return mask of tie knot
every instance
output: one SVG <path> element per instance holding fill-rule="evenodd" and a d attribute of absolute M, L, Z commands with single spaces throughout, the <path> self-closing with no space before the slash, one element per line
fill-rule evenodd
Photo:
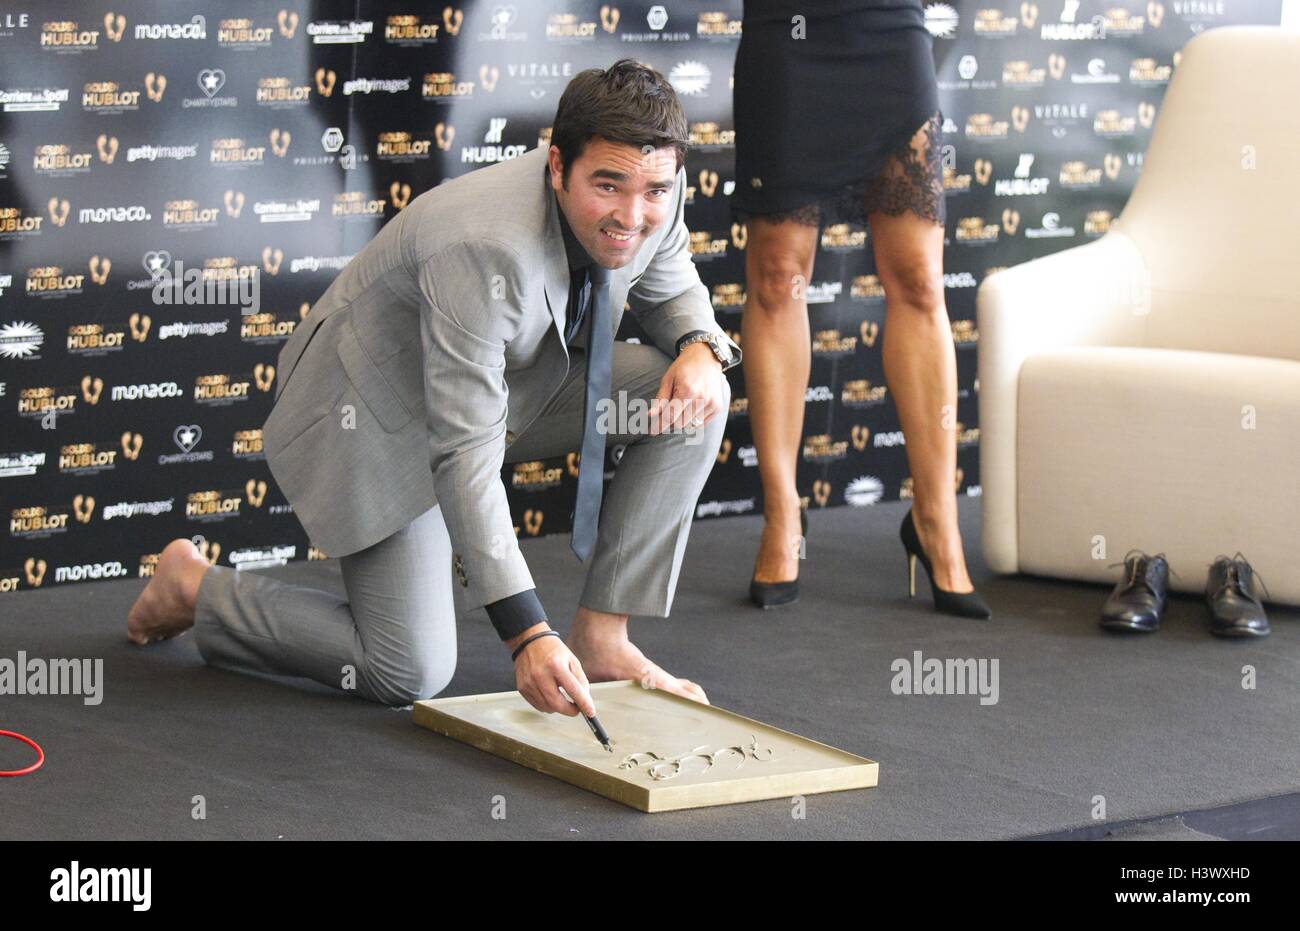
<path fill-rule="evenodd" d="M 589 279 L 594 286 L 600 286 L 609 282 L 610 276 L 610 270 L 603 267 L 598 264 L 593 262 L 589 267 Z"/>

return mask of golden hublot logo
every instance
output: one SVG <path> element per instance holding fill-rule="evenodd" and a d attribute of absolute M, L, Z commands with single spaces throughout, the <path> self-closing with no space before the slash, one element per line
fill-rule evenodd
<path fill-rule="evenodd" d="M 1172 77 L 1173 65 L 1158 65 L 1155 58 L 1138 58 L 1131 61 L 1129 78 L 1131 83 L 1140 84 L 1152 84 L 1167 83 Z"/>
<path fill-rule="evenodd" d="M 728 243 L 726 239 L 714 238 L 708 230 L 692 231 L 689 235 L 689 251 L 694 256 L 702 255 L 713 257 L 725 256 Z"/>
<path fill-rule="evenodd" d="M 39 44 L 42 48 L 81 51 L 98 47 L 99 30 L 91 29 L 83 30 L 76 21 L 55 21 L 43 23 L 39 38 Z"/>
<path fill-rule="evenodd" d="M 256 145 L 251 145 L 241 137 L 230 137 L 212 139 L 209 160 L 210 164 L 260 164 L 265 160 L 266 146 Z"/>
<path fill-rule="evenodd" d="M 80 291 L 84 284 L 86 275 L 71 273 L 65 275 L 61 266 L 41 266 L 28 269 L 25 284 L 25 293 L 36 294 Z"/>
<path fill-rule="evenodd" d="M 241 341 L 249 341 L 282 339 L 291 336 L 297 322 L 291 319 L 284 320 L 280 319 L 273 313 L 264 312 L 255 314 L 246 314 L 241 316 L 240 331 Z"/>
<path fill-rule="evenodd" d="M 268 26 L 257 27 L 250 18 L 231 18 L 218 21 L 217 42 L 219 46 L 237 46 L 247 47 L 260 46 L 265 47 L 270 45 L 274 30 Z M 293 13 L 288 16 L 282 16 L 280 20 L 281 33 L 284 34 L 286 24 L 291 20 L 295 29 L 297 22 L 297 14 Z M 287 37 L 292 36 L 292 28 Z"/>
<path fill-rule="evenodd" d="M 61 392 L 50 386 L 33 386 L 19 389 L 17 408 L 17 414 L 52 414 L 70 413 L 75 409 L 76 397 L 75 393 Z"/>
<path fill-rule="evenodd" d="M 833 441 L 830 434 L 821 434 L 806 437 L 803 444 L 803 457 L 805 461 L 814 462 L 825 462 L 843 458 L 847 454 L 848 442 L 844 440 Z"/>
<path fill-rule="evenodd" d="M 382 197 L 372 198 L 359 191 L 336 193 L 331 206 L 331 215 L 336 218 L 351 218 L 360 217 L 365 218 L 380 217 L 384 214 L 386 202 Z"/>
<path fill-rule="evenodd" d="M 697 20 L 697 29 L 696 34 L 701 37 L 723 38 L 728 37 L 740 37 L 743 22 L 739 19 L 731 19 L 726 12 L 709 11 L 700 13 Z"/>
<path fill-rule="evenodd" d="M 1109 109 L 1096 112 L 1093 126 L 1094 132 L 1100 135 L 1109 135 L 1132 134 L 1136 127 L 1136 121 L 1134 117 L 1121 116 L 1118 110 Z"/>
<path fill-rule="evenodd" d="M 71 354 L 79 354 L 114 349 L 120 349 L 125 345 L 126 333 L 120 330 L 108 330 L 103 324 L 95 323 L 85 323 L 68 325 L 65 340 L 66 350 Z"/>
<path fill-rule="evenodd" d="M 595 35 L 596 25 L 594 21 L 590 22 L 580 21 L 575 13 L 555 13 L 548 16 L 545 28 L 545 35 L 547 39 L 592 39 Z"/>
<path fill-rule="evenodd" d="M 1085 235 L 1096 236 L 1104 235 L 1109 230 L 1112 219 L 1111 211 L 1105 210 L 1093 210 L 1086 215 L 1084 229 Z"/>
<path fill-rule="evenodd" d="M 66 530 L 68 526 L 67 513 L 55 513 L 43 506 L 29 506 L 12 509 L 10 515 L 9 531 L 11 536 L 26 536 L 52 530 Z"/>
<path fill-rule="evenodd" d="M 1062 163 L 1059 179 L 1061 186 L 1067 188 L 1083 188 L 1097 186 L 1101 181 L 1102 168 L 1091 168 L 1083 161 L 1076 160 Z"/>
<path fill-rule="evenodd" d="M 959 219 L 955 231 L 957 242 L 968 244 L 985 244 L 998 241 L 999 236 L 999 228 L 997 224 L 986 224 L 982 217 L 964 217 Z"/>
<path fill-rule="evenodd" d="M 843 335 L 836 327 L 815 331 L 812 340 L 812 351 L 814 355 L 838 356 L 852 353 L 856 350 L 858 341 L 856 335 Z"/>
<path fill-rule="evenodd" d="M 1018 18 L 1008 16 L 997 9 L 987 8 L 977 10 L 973 24 L 974 35 L 985 37 L 996 38 L 1012 36 L 1017 32 Z"/>
<path fill-rule="evenodd" d="M 1027 60 L 1017 60 L 1004 62 L 1002 79 L 1004 86 L 1013 87 L 1039 87 L 1044 84 L 1047 71 L 1045 68 L 1034 68 Z"/>
<path fill-rule="evenodd" d="M 74 171 L 83 171 L 88 169 L 91 163 L 92 155 L 88 152 L 76 152 L 67 144 L 44 144 L 36 147 L 32 164 L 35 171 L 39 173 Z"/>
<path fill-rule="evenodd" d="M 874 274 L 857 275 L 851 280 L 850 295 L 852 299 L 862 301 L 882 299 L 886 296 L 878 275 Z"/>
<path fill-rule="evenodd" d="M 693 147 L 724 147 L 733 146 L 735 142 L 735 130 L 722 130 L 718 123 L 713 121 L 701 121 L 690 124 L 688 131 L 689 144 Z"/>
<path fill-rule="evenodd" d="M 58 455 L 58 466 L 61 471 L 111 467 L 116 461 L 117 452 L 114 448 L 101 449 L 93 442 L 66 444 L 60 447 Z"/>
<path fill-rule="evenodd" d="M 427 139 L 415 139 L 410 132 L 404 131 L 380 132 L 377 139 L 376 151 L 377 157 L 397 159 L 427 158 L 431 151 L 431 141 Z"/>
<path fill-rule="evenodd" d="M 121 89 L 120 85 L 112 81 L 100 81 L 84 83 L 81 99 L 83 109 L 92 112 L 99 110 L 109 111 L 127 108 L 138 108 L 140 91 Z"/>
<path fill-rule="evenodd" d="M 515 463 L 512 472 L 512 487 L 523 490 L 536 491 L 558 486 L 562 480 L 565 468 L 556 466 L 547 466 L 543 460 Z"/>
<path fill-rule="evenodd" d="M 1104 29 L 1107 36 L 1132 35 L 1141 35 L 1144 30 L 1145 18 L 1120 7 L 1113 7 L 1104 12 L 1105 25 Z"/>
<path fill-rule="evenodd" d="M 745 298 L 744 285 L 737 283 L 732 282 L 718 284 L 713 287 L 711 295 L 711 304 L 716 309 L 729 310 L 743 306 Z"/>
<path fill-rule="evenodd" d="M 867 238 L 867 229 L 854 230 L 846 223 L 828 225 L 823 231 L 820 238 L 820 248 L 829 251 L 844 251 L 865 249 Z"/>
<path fill-rule="evenodd" d="M 192 396 L 196 402 L 226 401 L 238 398 L 247 399 L 250 383 L 246 380 L 235 380 L 226 374 L 209 374 L 195 376 Z"/>
<path fill-rule="evenodd" d="M 421 94 L 423 99 L 447 99 L 472 97 L 475 89 L 475 83 L 471 81 L 458 81 L 454 72 L 430 72 L 423 75 L 421 82 Z M 486 65 L 481 71 L 486 69 Z"/>
<path fill-rule="evenodd" d="M 990 113 L 977 113 L 968 115 L 965 127 L 966 138 L 988 139 L 1007 138 L 1009 123 L 1005 120 L 995 120 Z"/>
<path fill-rule="evenodd" d="M 857 379 L 845 382 L 841 388 L 841 403 L 847 407 L 863 407 L 883 403 L 887 396 L 888 390 L 886 385 L 875 386 L 867 379 Z"/>
<path fill-rule="evenodd" d="M 424 42 L 436 40 L 439 31 L 441 27 L 439 23 L 433 22 L 426 23 L 421 21 L 420 17 L 409 14 L 389 15 L 385 20 L 384 35 L 385 40 L 391 42 L 405 43 Z"/>
<path fill-rule="evenodd" d="M 258 79 L 254 98 L 259 105 L 309 104 L 312 90 L 311 84 L 294 84 L 287 76 L 269 76 Z"/>
<path fill-rule="evenodd" d="M 970 320 L 957 320 L 952 322 L 951 326 L 954 342 L 958 345 L 973 344 L 978 342 L 978 333 L 974 321 Z"/>
<path fill-rule="evenodd" d="M 165 228 L 174 227 L 179 228 L 215 225 L 219 215 L 219 207 L 202 207 L 196 199 L 178 199 L 163 202 L 163 222 Z"/>
<path fill-rule="evenodd" d="M 188 518 L 239 517 L 243 502 L 239 496 L 228 496 L 217 490 L 191 492 L 187 497 L 184 513 Z"/>

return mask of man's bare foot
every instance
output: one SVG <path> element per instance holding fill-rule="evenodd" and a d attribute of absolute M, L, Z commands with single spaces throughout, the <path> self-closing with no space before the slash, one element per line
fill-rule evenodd
<path fill-rule="evenodd" d="M 625 616 L 602 615 L 580 608 L 578 618 L 566 643 L 582 665 L 585 674 L 590 682 L 636 680 L 645 688 L 661 689 L 704 704 L 709 704 L 706 693 L 699 685 L 690 680 L 674 677 L 647 658 L 626 636 Z M 584 613 L 588 617 L 624 617 L 623 623 L 584 623 Z"/>
<path fill-rule="evenodd" d="M 128 615 L 127 636 L 133 643 L 143 645 L 179 635 L 193 625 L 198 586 L 209 564 L 190 540 L 182 538 L 171 541 L 162 551 L 155 573 L 133 605 Z"/>

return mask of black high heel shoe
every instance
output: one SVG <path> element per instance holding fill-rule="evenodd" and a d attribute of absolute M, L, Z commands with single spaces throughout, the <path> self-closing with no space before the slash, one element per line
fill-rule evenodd
<path fill-rule="evenodd" d="M 751 601 L 758 607 L 766 609 L 795 602 L 799 599 L 798 578 L 793 580 L 780 582 L 761 582 L 751 578 L 749 593 Z M 806 512 L 801 508 L 800 513 L 801 533 L 806 541 L 807 535 L 807 523 Z"/>
<path fill-rule="evenodd" d="M 910 507 L 900 528 L 900 537 L 908 558 L 910 598 L 916 595 L 916 563 L 918 558 L 925 569 L 930 582 L 936 611 L 957 616 L 984 619 L 992 617 L 992 611 L 977 592 L 959 593 L 941 589 L 934 583 L 931 562 L 925 553 L 914 525 L 912 511 Z"/>

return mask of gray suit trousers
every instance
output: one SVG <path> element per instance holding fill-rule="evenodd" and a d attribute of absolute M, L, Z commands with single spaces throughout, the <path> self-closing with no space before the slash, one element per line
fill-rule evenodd
<path fill-rule="evenodd" d="M 376 545 L 340 558 L 346 600 L 328 591 L 288 584 L 268 576 L 217 565 L 205 571 L 198 593 L 195 630 L 197 646 L 208 665 L 241 671 L 309 678 L 392 706 L 436 696 L 452 679 L 457 655 L 451 543 L 438 505 Z M 595 551 L 588 566 L 580 606 L 601 612 L 665 617 L 670 611 L 696 503 L 715 461 L 727 419 L 724 412 L 694 432 L 618 432 L 624 424 L 611 422 L 606 445 L 627 444 L 604 495 Z M 563 454 L 581 447 L 586 354 L 572 347 L 566 380 L 535 421 L 506 448 L 505 462 L 518 462 Z M 615 341 L 611 394 L 649 403 L 671 361 L 655 346 Z"/>

